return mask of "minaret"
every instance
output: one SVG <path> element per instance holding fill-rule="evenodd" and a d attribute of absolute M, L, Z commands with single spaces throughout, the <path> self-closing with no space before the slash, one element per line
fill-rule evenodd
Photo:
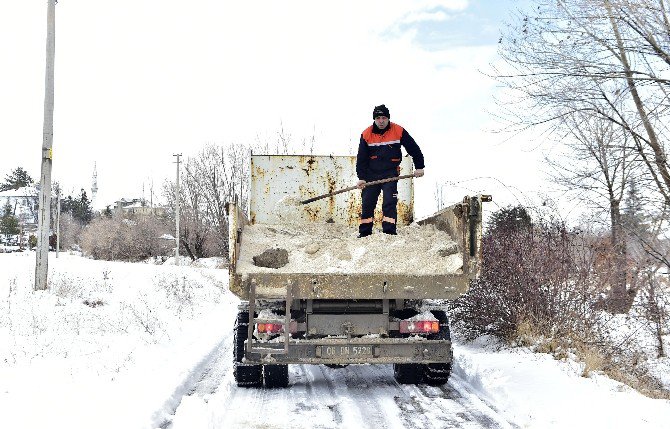
<path fill-rule="evenodd" d="M 94 163 L 94 167 L 92 179 L 91 196 L 91 207 L 95 207 L 97 193 L 98 189 L 97 178 L 97 167 L 95 161 Z"/>

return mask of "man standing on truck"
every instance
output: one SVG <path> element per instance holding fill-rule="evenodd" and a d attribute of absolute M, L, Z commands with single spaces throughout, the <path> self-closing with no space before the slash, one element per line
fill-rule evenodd
<path fill-rule="evenodd" d="M 404 146 L 408 154 L 412 156 L 415 168 L 414 177 L 420 177 L 424 175 L 424 160 L 423 155 L 417 143 L 403 127 L 390 121 L 390 114 L 388 109 L 384 104 L 374 107 L 373 114 L 373 124 L 364 130 L 361 136 L 358 151 L 356 169 L 359 180 L 357 184 L 358 188 L 362 189 L 362 210 L 359 225 L 359 238 L 372 235 L 374 210 L 380 193 L 383 193 L 382 210 L 382 228 L 384 233 L 396 235 L 397 208 L 397 181 L 391 181 L 386 183 L 366 186 L 366 182 L 390 178 L 399 176 L 402 156 L 401 146 Z"/>

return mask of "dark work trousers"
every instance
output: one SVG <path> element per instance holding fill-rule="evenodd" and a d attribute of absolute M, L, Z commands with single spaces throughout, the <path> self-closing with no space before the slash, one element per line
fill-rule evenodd
<path fill-rule="evenodd" d="M 374 216 L 374 210 L 380 193 L 383 193 L 382 211 L 384 218 L 393 219 L 393 223 L 385 219 L 382 223 L 382 228 L 384 233 L 391 234 L 396 234 L 397 204 L 397 181 L 393 181 L 386 183 L 368 186 L 362 189 L 362 203 L 361 222 L 359 225 L 359 232 L 360 236 L 366 236 L 372 234 L 373 226 L 372 220 Z"/>

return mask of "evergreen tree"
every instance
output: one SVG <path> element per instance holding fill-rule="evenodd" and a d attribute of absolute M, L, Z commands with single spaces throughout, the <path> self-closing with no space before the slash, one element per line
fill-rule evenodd
<path fill-rule="evenodd" d="M 71 213 L 74 218 L 80 221 L 84 225 L 89 223 L 93 217 L 93 210 L 91 206 L 91 202 L 88 198 L 84 189 L 82 189 L 79 198 L 74 198 L 70 195 L 63 200 L 61 204 L 61 213 Z"/>
<path fill-rule="evenodd" d="M 625 204 L 622 215 L 622 222 L 626 231 L 631 234 L 639 236 L 648 231 L 649 227 L 648 217 L 644 208 L 646 204 L 638 186 L 635 181 L 629 181 L 627 188 L 627 192 L 625 200 Z"/>
<path fill-rule="evenodd" d="M 502 208 L 492 214 L 487 226 L 488 232 L 489 234 L 497 231 L 509 232 L 530 229 L 532 225 L 531 217 L 525 207 L 520 205 L 513 207 L 509 206 L 509 207 Z"/>
<path fill-rule="evenodd" d="M 0 184 L 0 191 L 4 191 L 12 189 L 18 189 L 22 187 L 31 186 L 34 182 L 30 176 L 22 167 L 18 167 L 6 176 L 4 183 Z"/>
<path fill-rule="evenodd" d="M 0 234 L 2 234 L 9 238 L 9 236 L 18 234 L 20 233 L 19 222 L 17 218 L 12 214 L 12 210 L 11 206 L 8 202 L 3 209 L 3 214 L 0 220 Z"/>

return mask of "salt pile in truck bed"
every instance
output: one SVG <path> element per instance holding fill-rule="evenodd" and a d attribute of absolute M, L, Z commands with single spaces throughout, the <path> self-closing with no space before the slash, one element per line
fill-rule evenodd
<path fill-rule="evenodd" d="M 340 300 L 383 299 L 455 299 L 467 290 L 469 281 L 479 274 L 482 196 L 469 197 L 424 219 L 416 221 L 413 216 L 413 179 L 398 181 L 398 236 L 387 236 L 379 231 L 382 216 L 380 200 L 375 213 L 375 234 L 358 240 L 357 227 L 360 216 L 360 192 L 356 190 L 339 194 L 306 204 L 281 204 L 287 197 L 299 201 L 345 188 L 356 182 L 355 156 L 340 156 L 252 155 L 249 207 L 245 210 L 235 203 L 229 204 L 230 290 L 243 300 L 250 298 L 250 291 L 255 286 L 257 298 L 283 299 L 289 291 L 293 299 L 335 299 Z M 284 249 L 288 254 L 288 260 L 269 268 L 254 265 L 253 258 L 270 249 Z M 400 174 L 412 174 L 412 159 L 406 156 L 402 161 Z"/>
<path fill-rule="evenodd" d="M 237 272 L 243 275 L 253 273 L 333 273 L 356 274 L 372 273 L 387 274 L 405 274 L 409 273 L 430 275 L 447 274 L 458 274 L 462 272 L 463 259 L 454 241 L 446 232 L 438 230 L 432 225 L 421 225 L 413 224 L 398 228 L 398 235 L 394 236 L 376 232 L 371 236 L 357 239 L 357 228 L 345 225 L 330 223 L 284 223 L 273 225 L 249 225 L 244 228 L 237 268 Z M 270 248 L 288 250 L 288 263 L 280 268 L 259 267 L 254 264 L 253 258 Z"/>

